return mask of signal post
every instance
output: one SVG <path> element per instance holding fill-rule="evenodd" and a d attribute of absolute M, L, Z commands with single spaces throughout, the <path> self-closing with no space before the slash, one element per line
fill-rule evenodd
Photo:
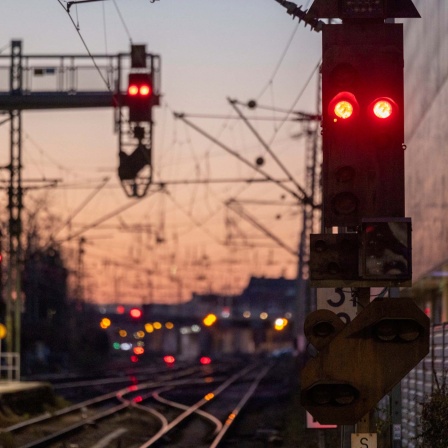
<path fill-rule="evenodd" d="M 301 400 L 304 407 L 321 424 L 358 425 L 352 439 L 352 447 L 376 447 L 376 435 L 370 434 L 369 413 L 429 351 L 429 319 L 410 299 L 385 297 L 385 293 L 371 301 L 370 287 L 393 288 L 411 285 L 412 274 L 411 219 L 405 217 L 404 160 L 404 139 L 403 24 L 390 23 L 390 19 L 420 17 L 411 0 L 315 0 L 305 17 L 309 22 L 323 18 L 343 20 L 341 24 L 322 24 L 322 130 L 323 152 L 322 180 L 323 188 L 323 233 L 310 236 L 310 280 L 313 287 L 350 289 L 358 305 L 358 314 L 349 324 L 330 310 L 320 309 L 308 315 L 305 322 L 305 334 L 318 353 L 306 363 L 301 375 Z M 401 441 L 391 440 L 391 447 L 401 447 Z"/>

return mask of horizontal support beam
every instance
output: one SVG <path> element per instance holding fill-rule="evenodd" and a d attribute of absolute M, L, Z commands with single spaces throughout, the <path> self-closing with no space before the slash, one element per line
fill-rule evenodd
<path fill-rule="evenodd" d="M 123 106 L 125 102 L 125 95 L 120 94 L 116 95 L 108 91 L 96 92 L 34 92 L 23 94 L 17 94 L 0 92 L 0 111 L 27 110 L 52 109 L 92 108 L 101 108 L 116 107 L 120 102 Z"/>

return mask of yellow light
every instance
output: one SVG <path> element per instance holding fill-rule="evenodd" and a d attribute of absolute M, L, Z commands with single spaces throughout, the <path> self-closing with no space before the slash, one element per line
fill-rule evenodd
<path fill-rule="evenodd" d="M 104 329 L 107 329 L 111 324 L 111 320 L 108 318 L 103 318 L 100 323 L 100 327 Z"/>
<path fill-rule="evenodd" d="M 134 338 L 137 339 L 142 339 L 145 335 L 144 331 L 138 331 L 134 333 Z"/>
<path fill-rule="evenodd" d="M 236 417 L 236 414 L 234 413 L 230 413 L 228 417 L 225 424 L 228 425 L 230 425 Z"/>
<path fill-rule="evenodd" d="M 217 320 L 217 319 L 216 315 L 212 314 L 208 314 L 203 320 L 204 325 L 207 326 L 212 326 Z"/>
<path fill-rule="evenodd" d="M 264 320 L 268 318 L 268 313 L 264 312 L 263 312 L 261 313 L 260 314 L 260 319 Z"/>
<path fill-rule="evenodd" d="M 119 332 L 119 336 L 124 338 L 125 337 L 127 336 L 127 331 L 125 330 L 120 330 Z"/>
<path fill-rule="evenodd" d="M 165 325 L 166 328 L 169 329 L 169 330 L 174 328 L 174 324 L 171 322 L 166 322 Z"/>
<path fill-rule="evenodd" d="M 393 109 L 392 103 L 386 99 L 382 99 L 375 102 L 373 109 L 374 114 L 379 118 L 384 119 L 388 118 L 392 115 Z"/>
<path fill-rule="evenodd" d="M 150 323 L 146 323 L 145 326 L 145 331 L 148 333 L 152 333 L 154 330 L 154 328 L 152 324 Z"/>
<path fill-rule="evenodd" d="M 280 331 L 281 331 L 287 326 L 288 322 L 288 320 L 284 318 L 279 318 L 275 320 L 274 326 L 275 330 Z"/>
<path fill-rule="evenodd" d="M 153 325 L 154 329 L 159 330 L 162 328 L 162 324 L 159 322 L 154 322 Z"/>
<path fill-rule="evenodd" d="M 214 398 L 215 395 L 213 393 L 209 393 L 203 398 L 208 401 L 209 401 Z"/>
<path fill-rule="evenodd" d="M 7 329 L 5 325 L 4 324 L 0 324 L 0 339 L 4 339 L 6 337 L 7 333 Z"/>
<path fill-rule="evenodd" d="M 334 112 L 337 117 L 342 119 L 346 119 L 353 115 L 353 110 L 354 112 L 353 106 L 349 101 L 343 100 L 338 102 L 337 102 L 334 107 Z"/>

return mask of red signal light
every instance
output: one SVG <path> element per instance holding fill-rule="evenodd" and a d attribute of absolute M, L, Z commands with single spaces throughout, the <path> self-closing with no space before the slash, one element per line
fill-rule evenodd
<path fill-rule="evenodd" d="M 353 113 L 353 105 L 349 102 L 344 100 L 337 102 L 334 108 L 334 114 L 338 117 L 344 119 L 346 119 L 350 117 Z"/>
<path fill-rule="evenodd" d="M 166 364 L 170 365 L 174 364 L 175 360 L 175 357 L 171 355 L 165 355 L 163 359 Z"/>
<path fill-rule="evenodd" d="M 136 96 L 139 92 L 139 87 L 137 85 L 133 84 L 134 85 L 129 85 L 128 90 L 128 94 L 131 96 Z"/>
<path fill-rule="evenodd" d="M 141 86 L 134 84 L 128 86 L 128 94 L 131 96 L 147 96 L 151 95 L 152 91 L 152 89 L 150 85 L 146 84 L 140 85 Z"/>
<path fill-rule="evenodd" d="M 206 356 L 204 356 L 200 358 L 200 364 L 204 365 L 208 365 L 211 364 L 211 358 Z"/>
<path fill-rule="evenodd" d="M 142 85 L 141 87 L 140 85 L 139 94 L 142 96 L 147 96 L 151 94 L 151 86 L 149 85 Z"/>
<path fill-rule="evenodd" d="M 139 319 L 142 315 L 142 311 L 138 308 L 132 308 L 129 312 L 130 316 L 135 319 Z"/>
<path fill-rule="evenodd" d="M 328 112 L 332 120 L 336 123 L 339 119 L 346 120 L 358 114 L 359 106 L 355 96 L 352 93 L 344 91 L 337 94 L 330 102 L 328 108 Z"/>
<path fill-rule="evenodd" d="M 130 73 L 129 75 L 127 93 L 127 105 L 129 108 L 129 120 L 132 122 L 151 121 L 151 108 L 155 101 L 151 73 Z"/>
<path fill-rule="evenodd" d="M 393 115 L 397 109 L 397 106 L 395 102 L 389 98 L 377 98 L 371 105 L 371 110 L 376 117 L 382 119 L 387 119 Z"/>

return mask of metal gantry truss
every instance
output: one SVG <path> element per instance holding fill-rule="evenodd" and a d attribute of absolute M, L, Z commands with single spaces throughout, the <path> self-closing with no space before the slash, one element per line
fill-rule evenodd
<path fill-rule="evenodd" d="M 22 155 L 22 110 L 35 110 L 95 108 L 115 108 L 115 130 L 118 135 L 118 152 L 127 154 L 130 149 L 144 146 L 146 154 L 151 155 L 152 145 L 152 121 L 141 123 L 130 123 L 127 118 L 126 105 L 127 73 L 132 70 L 131 52 L 112 55 L 51 55 L 47 54 L 35 55 L 24 55 L 22 51 L 22 42 L 14 39 L 11 43 L 11 55 L 0 55 L 0 79 L 9 79 L 9 85 L 0 83 L 0 111 L 10 116 L 3 122 L 10 121 L 10 163 L 5 167 L 10 173 L 8 192 L 8 262 L 5 294 L 6 310 L 5 322 L 7 327 L 7 351 L 20 352 L 20 325 L 22 305 L 21 273 L 23 264 L 22 235 L 22 223 L 21 214 L 23 207 Z M 122 180 L 122 185 L 127 195 L 140 197 L 145 195 L 152 180 L 152 160 L 148 159 L 144 170 L 133 179 Z M 146 70 L 151 72 L 154 96 L 160 96 L 160 56 L 144 53 L 148 63 Z"/>

